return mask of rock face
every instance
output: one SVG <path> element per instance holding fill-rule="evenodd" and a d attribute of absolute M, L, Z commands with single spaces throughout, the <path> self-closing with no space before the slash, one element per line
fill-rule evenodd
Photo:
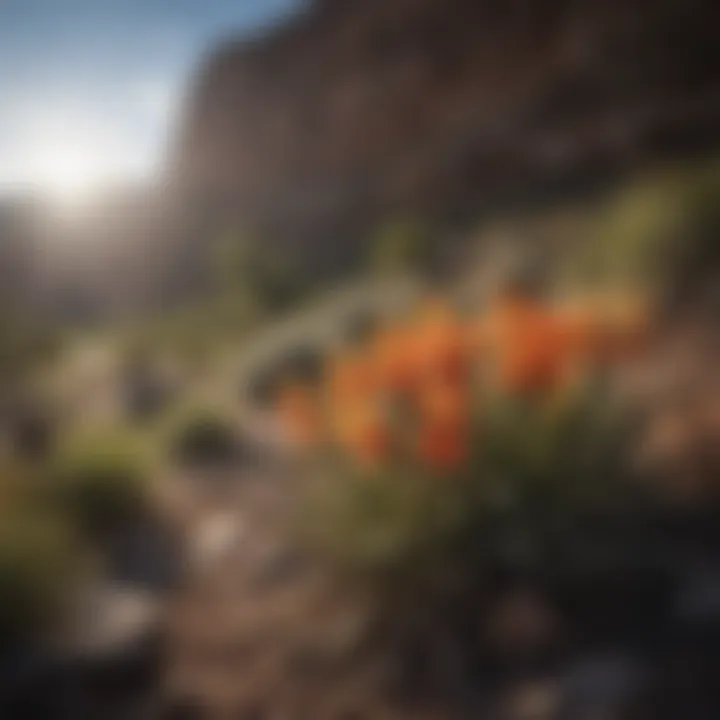
<path fill-rule="evenodd" d="M 173 179 L 190 205 L 274 230 L 274 237 L 312 240 L 325 257 L 347 257 L 353 240 L 377 219 L 397 212 L 421 209 L 424 215 L 448 219 L 570 188 L 620 170 L 641 159 L 704 148 L 720 136 L 720 50 L 715 31 L 718 8 L 714 0 L 396 0 L 322 0 L 271 33 L 246 43 L 228 43 L 209 58 L 197 77 L 171 163 Z"/>

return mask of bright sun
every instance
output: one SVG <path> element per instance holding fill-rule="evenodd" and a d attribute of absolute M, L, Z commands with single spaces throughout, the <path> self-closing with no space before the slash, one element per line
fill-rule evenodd
<path fill-rule="evenodd" d="M 115 186 L 129 182 L 142 176 L 138 155 L 125 139 L 96 132 L 82 132 L 78 128 L 75 132 L 47 133 L 38 136 L 31 150 L 24 155 L 22 169 L 26 182 L 59 206 L 74 208 L 91 203 L 96 196 Z"/>
<path fill-rule="evenodd" d="M 124 99 L 122 105 L 100 103 L 104 95 L 58 95 L 19 105 L 8 114 L 11 142 L 0 142 L 0 192 L 7 188 L 12 192 L 19 188 L 47 199 L 58 206 L 75 208 L 93 206 L 97 197 L 121 188 L 143 183 L 153 178 L 158 159 L 158 131 L 164 127 L 170 111 L 170 97 L 164 84 L 139 87 Z"/>
<path fill-rule="evenodd" d="M 50 146 L 39 154 L 34 165 L 34 174 L 38 186 L 57 200 L 70 202 L 83 201 L 113 180 L 113 173 L 108 165 L 107 155 L 101 147 L 77 144 Z"/>

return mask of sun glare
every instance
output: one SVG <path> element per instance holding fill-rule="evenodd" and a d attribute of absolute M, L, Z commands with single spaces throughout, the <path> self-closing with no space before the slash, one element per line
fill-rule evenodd
<path fill-rule="evenodd" d="M 38 158 L 35 164 L 34 174 L 38 186 L 55 200 L 73 203 L 84 201 L 113 180 L 113 174 L 107 164 L 107 157 L 100 147 L 76 145 L 59 145 L 55 147 L 48 147 Z"/>
<path fill-rule="evenodd" d="M 37 138 L 32 152 L 25 155 L 22 173 L 27 183 L 58 206 L 76 208 L 92 202 L 95 197 L 114 187 L 136 179 L 141 173 L 136 154 L 123 137 L 119 139 L 110 134 L 75 132 L 41 133 Z"/>

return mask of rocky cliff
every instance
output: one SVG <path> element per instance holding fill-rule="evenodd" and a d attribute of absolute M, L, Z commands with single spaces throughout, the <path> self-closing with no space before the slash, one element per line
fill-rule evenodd
<path fill-rule="evenodd" d="M 397 212 L 420 209 L 426 215 L 453 218 L 507 203 L 570 189 L 649 157 L 700 150 L 720 138 L 720 44 L 717 40 L 718 7 L 713 0 L 318 0 L 287 24 L 252 42 L 228 43 L 209 57 L 197 76 L 172 159 L 172 176 L 184 199 L 211 213 L 272 229 L 274 237 L 321 243 L 326 255 L 343 255 L 349 244 L 377 219 Z"/>

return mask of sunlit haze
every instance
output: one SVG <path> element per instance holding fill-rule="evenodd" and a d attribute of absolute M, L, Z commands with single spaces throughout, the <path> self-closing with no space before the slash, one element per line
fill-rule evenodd
<path fill-rule="evenodd" d="M 104 189 L 107 185 L 147 180 L 159 169 L 183 93 L 207 49 L 229 33 L 249 33 L 277 20 L 300 3 L 296 0 L 212 0 L 208 2 L 119 0 L 1 0 L 0 9 L 0 196 L 18 192 L 36 192 L 51 199 L 76 202 Z"/>
<path fill-rule="evenodd" d="M 4 167 L 3 184 L 7 187 L 17 186 L 36 191 L 50 199 L 64 202 L 85 200 L 101 189 L 114 183 L 139 180 L 151 172 L 156 156 L 152 149 L 119 132 L 117 127 L 104 127 L 101 120 L 97 119 L 94 126 L 85 119 L 85 123 L 48 123 L 35 127 L 31 126 L 19 132 L 20 140 L 17 155 L 23 150 L 23 155 Z"/>

